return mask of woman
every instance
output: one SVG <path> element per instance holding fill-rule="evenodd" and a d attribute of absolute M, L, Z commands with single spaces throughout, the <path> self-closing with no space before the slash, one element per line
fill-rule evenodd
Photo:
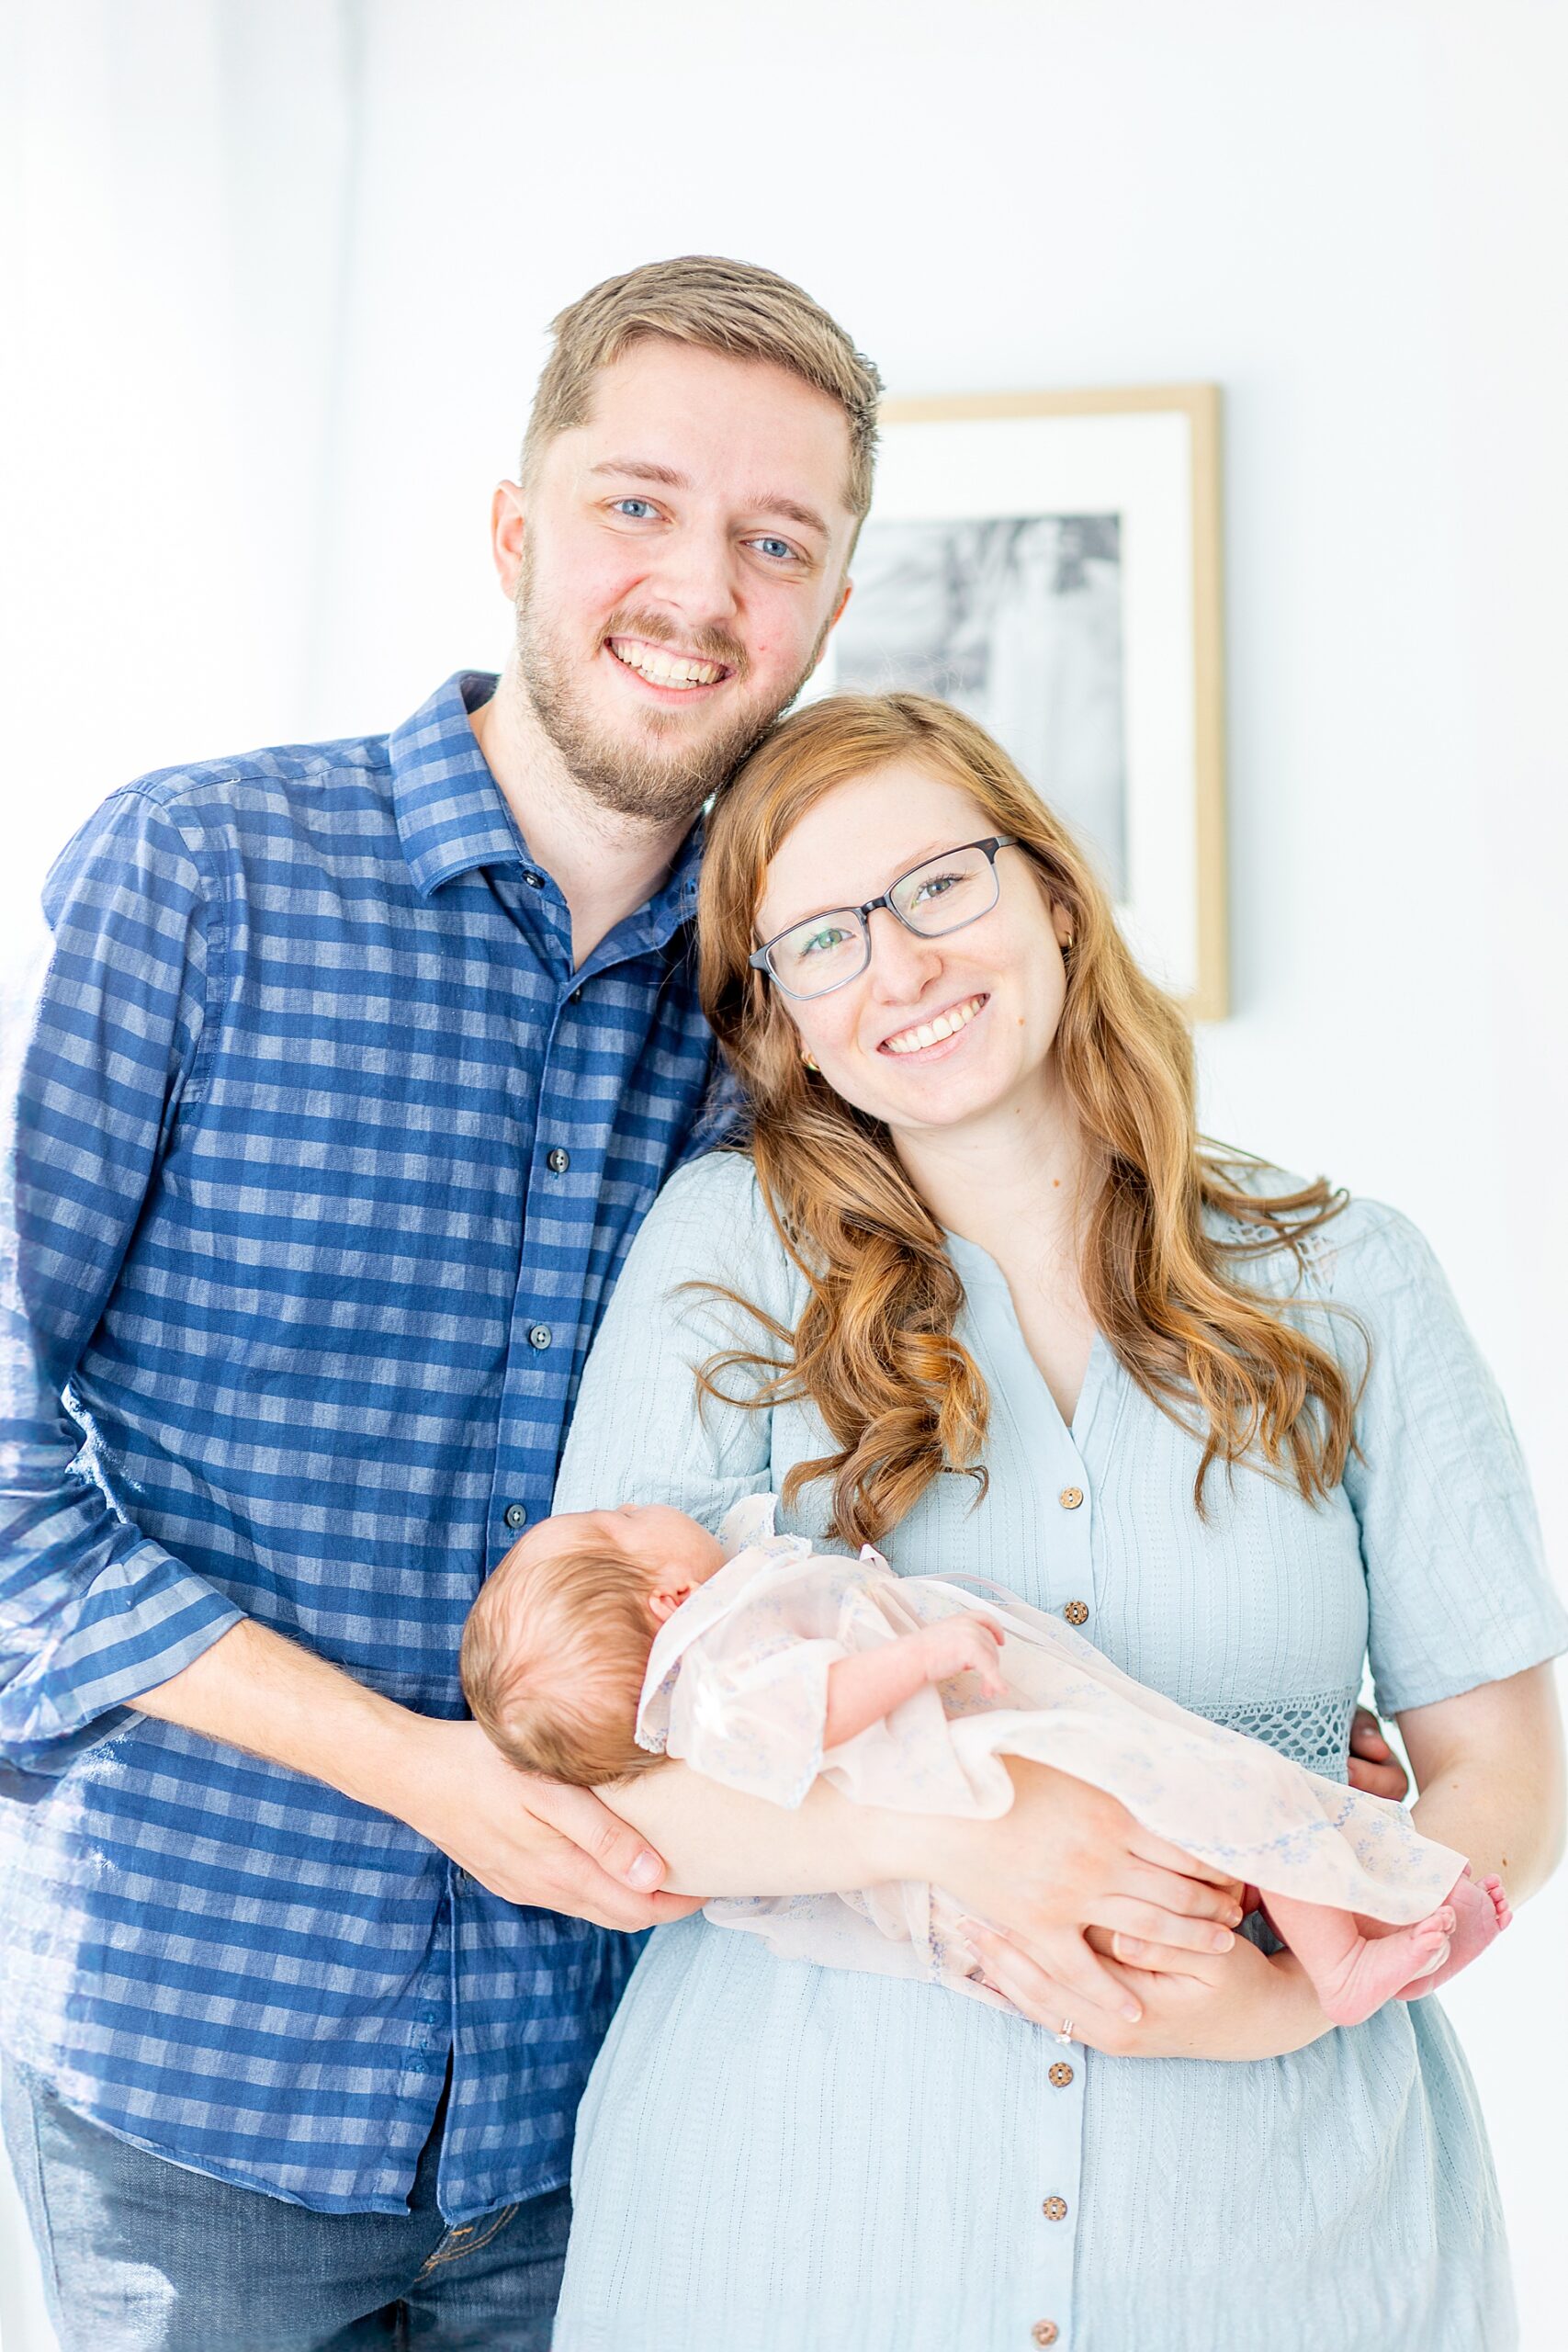
<path fill-rule="evenodd" d="M 1424 1244 L 1399 1216 L 1209 1151 L 1194 1135 L 1190 1045 L 1175 1010 L 1135 969 L 1083 856 L 982 730 L 940 703 L 844 696 L 787 720 L 750 761 L 713 820 L 701 910 L 704 1001 L 750 1104 L 750 1149 L 705 1159 L 675 1178 L 642 1228 L 586 1374 L 557 1507 L 666 1499 L 712 1524 L 746 1491 L 781 1491 L 784 1526 L 821 1541 L 875 1542 L 900 1572 L 985 1577 L 1065 1615 L 1126 1670 L 1180 1702 L 1339 1775 L 1366 1657 L 1416 1769 L 1419 1826 L 1526 1896 L 1549 1871 L 1561 1831 L 1549 1657 L 1565 1644 L 1507 1420 Z M 980 1939 L 988 1975 L 1036 2025 L 922 1985 L 795 1964 L 697 1917 L 657 1933 L 626 1995 L 581 2111 L 574 2238 L 557 2340 L 563 2352 L 788 2346 L 790 2352 L 1203 2351 L 1263 2335 L 1274 2352 L 1472 2352 L 1515 2341 L 1503 2234 L 1488 2154 L 1463 2063 L 1437 2002 L 1393 2003 L 1355 2030 L 1329 2030 L 1291 1973 L 1244 1942 L 1158 1976 L 1133 1969 L 1142 2022 L 1058 1981 L 1005 1936 Z"/>

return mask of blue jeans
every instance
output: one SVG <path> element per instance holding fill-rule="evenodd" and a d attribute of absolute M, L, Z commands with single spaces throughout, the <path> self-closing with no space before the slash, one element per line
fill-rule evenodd
<path fill-rule="evenodd" d="M 185 2168 L 140 2150 L 69 2111 L 42 2082 L 6 2060 L 3 2077 L 4 2134 L 38 2248 L 61 2352 L 360 2352 L 360 2347 L 419 2346 L 443 2352 L 547 2352 L 570 2224 L 570 2192 L 564 2188 L 451 2230 L 434 2203 L 442 2113 L 421 2156 L 408 2214 L 324 2214 Z"/>

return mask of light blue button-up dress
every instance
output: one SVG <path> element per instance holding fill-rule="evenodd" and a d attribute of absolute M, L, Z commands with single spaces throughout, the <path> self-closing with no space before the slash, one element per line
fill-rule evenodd
<path fill-rule="evenodd" d="M 1499 2352 L 1516 2341 L 1501 2215 L 1482 2121 L 1463 2060 L 1437 1998 L 1401 2004 L 1281 2059 L 1247 2064 L 1107 2058 L 941 1988 L 789 1962 L 698 1917 L 653 1936 L 619 2009 L 579 2117 L 575 2226 L 555 2345 L 567 2352 L 1207 2352 L 1254 2342 L 1292 2352 Z M 1186 1705 L 1343 1778 L 1349 1722 L 1369 1654 L 1382 1712 L 1421 1706 L 1517 1672 L 1568 1645 L 1568 1622 L 1546 1581 L 1526 1477 L 1502 1403 L 1421 1238 L 1392 1210 L 1357 1202 L 1314 1242 L 1307 1273 L 1275 1257 L 1248 1272 L 1371 1371 L 1357 1422 L 1360 1457 L 1317 1508 L 1255 1469 L 1211 1477 L 1206 1520 L 1191 1501 L 1200 1443 L 1154 1407 L 1098 1339 L 1070 1429 L 1025 1347 L 1003 1277 L 984 1251 L 952 1240 L 967 1302 L 959 1328 L 991 1392 L 987 1494 L 959 1475 L 941 1476 L 882 1547 L 898 1572 L 987 1577 L 1050 1611 L 1084 1604 L 1082 1630 L 1122 1668 Z M 795 1404 L 756 1413 L 696 1400 L 690 1367 L 757 1329 L 703 1285 L 727 1284 L 793 1328 L 804 1288 L 761 1204 L 750 1160 L 724 1154 L 676 1175 L 636 1240 L 587 1370 L 557 1494 L 558 1509 L 664 1500 L 714 1526 L 742 1494 L 781 1487 L 792 1464 L 831 1449 L 818 1416 Z M 814 1487 L 780 1526 L 820 1540 L 827 1497 Z"/>

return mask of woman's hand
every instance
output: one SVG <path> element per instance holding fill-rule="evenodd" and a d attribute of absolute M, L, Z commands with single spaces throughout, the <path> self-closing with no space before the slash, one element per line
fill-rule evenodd
<path fill-rule="evenodd" d="M 1350 1785 L 1362 1792 L 1396 1802 L 1403 1801 L 1409 1788 L 1408 1777 L 1383 1736 L 1377 1717 L 1368 1707 L 1356 1708 L 1350 1735 L 1348 1776 Z"/>
<path fill-rule="evenodd" d="M 1226 1954 L 1162 1953 L 1159 1972 L 1134 1964 L 1122 1972 L 1134 1989 L 1143 2011 L 1138 2022 L 1129 2020 L 1119 2007 L 1086 2002 L 1046 1971 L 1010 1936 L 967 1920 L 964 1928 L 988 1984 L 1009 1999 L 1023 2017 L 1054 2031 L 1069 2029 L 1072 2040 L 1109 2055 L 1241 2061 L 1273 2057 L 1304 2047 L 1330 2028 L 1304 1971 L 1289 1951 L 1269 1960 L 1247 1939 L 1235 1938 Z M 1130 1938 L 1104 1939 L 1125 1962 L 1138 1950 Z"/>
<path fill-rule="evenodd" d="M 973 1915 L 1005 1928 L 1058 1991 L 1057 2022 L 1069 2010 L 1103 2011 L 1133 2023 L 1141 2016 L 1144 1995 L 1134 1971 L 1123 1971 L 1091 1950 L 1084 1932 L 1091 1928 L 1140 1939 L 1146 1948 L 1144 1974 L 1153 1974 L 1198 1954 L 1213 1958 L 1230 1951 L 1241 1916 L 1241 1884 L 1145 1831 L 1120 1803 L 1085 1782 L 1047 1766 L 1009 1758 L 1016 1792 L 1011 1811 L 994 1821 L 910 1815 L 896 1833 L 897 1851 L 877 1876 L 931 1880 Z"/>

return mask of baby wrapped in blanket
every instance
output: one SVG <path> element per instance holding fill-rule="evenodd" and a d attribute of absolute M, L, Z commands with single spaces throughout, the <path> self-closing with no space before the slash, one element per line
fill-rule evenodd
<path fill-rule="evenodd" d="M 1009 1755 L 1050 1765 L 1114 1796 L 1149 1831 L 1260 1891 L 1270 1923 L 1309 1973 L 1325 2013 L 1338 2024 L 1359 2023 L 1391 1996 L 1416 1997 L 1471 1961 L 1510 1920 L 1500 1881 L 1471 1882 L 1465 1857 L 1418 1834 L 1403 1807 L 1316 1775 L 1246 1736 L 1210 1723 L 1127 1677 L 1070 1627 L 1005 1593 L 976 1612 L 972 1595 L 936 1577 L 898 1577 L 869 1545 L 853 1560 L 774 1532 L 775 1499 L 764 1495 L 737 1504 L 718 1539 L 683 1514 L 653 1504 L 553 1517 L 522 1537 L 483 1588 L 463 1636 L 462 1676 L 473 1715 L 520 1767 L 586 1786 L 604 1785 L 671 1756 L 728 1786 L 793 1807 L 820 1772 L 852 1801 L 885 1808 L 991 1818 L 1012 1804 Z M 759 1934 L 783 1956 L 932 1981 L 984 1999 L 953 1905 L 938 1888 L 902 1883 L 846 1894 L 709 1902 L 714 1922 Z"/>

